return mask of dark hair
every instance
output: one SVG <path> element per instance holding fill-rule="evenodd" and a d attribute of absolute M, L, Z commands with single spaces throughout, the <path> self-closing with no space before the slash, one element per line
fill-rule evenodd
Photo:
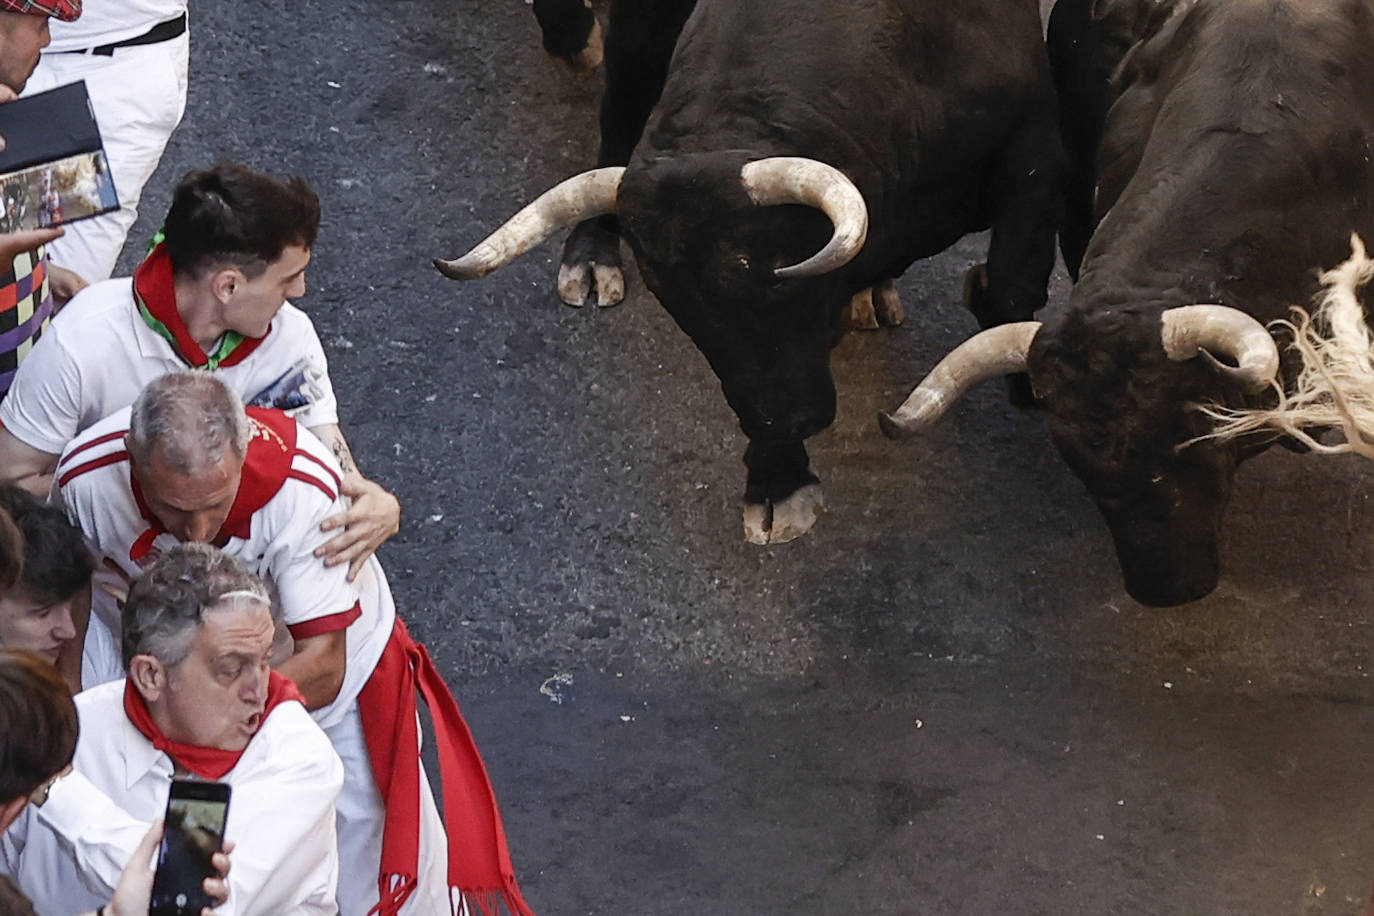
<path fill-rule="evenodd" d="M 71 524 L 61 510 L 43 503 L 26 491 L 12 483 L 0 484 L 0 509 L 9 515 L 23 536 L 23 567 L 14 588 L 40 604 L 50 604 L 68 599 L 88 584 L 95 567 L 95 562 L 79 528 Z"/>
<path fill-rule="evenodd" d="M 316 238 L 320 217 L 319 198 L 300 176 L 282 180 L 257 172 L 234 162 L 223 162 L 211 168 L 188 173 L 174 191 L 173 201 L 164 223 L 165 245 L 175 275 L 195 277 L 207 270 L 236 265 L 250 278 L 258 276 L 291 245 L 310 248 Z"/>
<path fill-rule="evenodd" d="M 186 542 L 169 549 L 132 583 L 122 614 L 122 658 L 126 669 L 136 655 L 151 655 L 169 669 L 180 664 L 189 654 L 196 629 L 203 620 L 203 613 L 231 595 L 235 598 L 252 598 L 271 610 L 272 602 L 264 583 L 238 559 L 210 545 L 198 542 Z"/>
<path fill-rule="evenodd" d="M 0 650 L 0 802 L 27 796 L 72 761 L 78 736 L 77 713 L 67 686 L 51 663 L 29 650 Z"/>
<path fill-rule="evenodd" d="M 0 508 L 0 590 L 8 590 L 18 583 L 22 573 L 23 563 L 23 536 L 7 512 Z"/>

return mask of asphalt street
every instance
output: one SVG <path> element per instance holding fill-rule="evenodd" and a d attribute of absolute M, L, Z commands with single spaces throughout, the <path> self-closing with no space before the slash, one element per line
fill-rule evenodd
<path fill-rule="evenodd" d="M 575 80 L 544 56 L 528 6 L 467 0 L 197 0 L 192 5 L 192 84 L 187 114 L 149 188 L 123 269 L 156 226 L 178 176 L 224 157 L 307 178 L 322 196 L 325 215 L 303 301 L 325 343 L 348 437 L 364 471 L 397 493 L 406 510 L 401 532 L 380 551 L 401 611 L 457 692 L 501 798 L 515 863 L 528 899 L 541 916 L 581 914 L 1355 914 L 1363 911 L 1374 875 L 1370 574 L 1374 567 L 1374 469 L 1364 460 L 1269 453 L 1243 467 L 1225 527 L 1223 583 L 1210 598 L 1175 610 L 1145 609 L 1124 594 L 1106 527 L 1033 413 L 1011 409 L 999 384 L 977 389 L 926 437 L 896 444 L 880 436 L 875 411 L 895 407 L 929 367 L 976 328 L 959 301 L 963 269 L 982 259 L 983 237 L 911 268 L 899 284 L 909 321 L 899 329 L 851 335 L 833 355 L 840 402 L 836 425 L 809 443 L 828 506 L 812 533 L 792 544 L 759 549 L 742 541 L 743 439 L 705 362 L 633 275 L 628 301 L 610 310 L 565 308 L 553 290 L 561 236 L 485 280 L 459 285 L 434 272 L 429 259 L 459 255 L 538 192 L 594 162 L 599 78 Z"/>

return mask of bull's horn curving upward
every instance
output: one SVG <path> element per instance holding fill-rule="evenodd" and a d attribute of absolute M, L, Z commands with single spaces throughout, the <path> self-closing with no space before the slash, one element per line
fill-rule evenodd
<path fill-rule="evenodd" d="M 782 278 L 796 278 L 820 275 L 842 267 L 856 255 L 865 243 L 868 227 L 868 213 L 863 197 L 849 178 L 840 170 L 819 161 L 802 157 L 771 157 L 747 163 L 740 172 L 742 183 L 751 200 L 758 206 L 797 204 L 812 206 L 824 212 L 834 227 L 831 239 L 818 253 L 797 264 L 776 269 L 775 275 Z"/>
<path fill-rule="evenodd" d="M 1028 350 L 1041 326 L 1041 322 L 1029 321 L 999 325 L 983 331 L 963 343 L 944 357 L 894 413 L 879 412 L 879 424 L 884 434 L 892 439 L 910 436 L 935 423 L 965 393 L 975 385 L 992 377 L 1026 371 Z"/>
<path fill-rule="evenodd" d="M 460 280 L 474 279 L 492 272 L 532 249 L 560 228 L 616 211 L 618 190 L 625 168 L 617 166 L 586 171 L 565 180 L 542 194 L 466 254 L 455 260 L 434 259 L 434 266 L 447 277 Z"/>
<path fill-rule="evenodd" d="M 1171 360 L 1184 361 L 1202 354 L 1220 372 L 1247 386 L 1252 391 L 1261 390 L 1273 382 L 1279 370 L 1279 354 L 1276 342 L 1260 322 L 1245 312 L 1226 306 L 1210 304 L 1198 304 L 1167 309 L 1161 316 L 1161 341 L 1166 354 Z M 1218 360 L 1212 351 L 1232 358 L 1237 365 L 1230 366 Z"/>

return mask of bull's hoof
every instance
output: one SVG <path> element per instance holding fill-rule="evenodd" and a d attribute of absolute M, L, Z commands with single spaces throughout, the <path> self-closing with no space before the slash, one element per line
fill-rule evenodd
<path fill-rule="evenodd" d="M 580 77 L 589 77 L 602 65 L 604 57 L 603 40 L 603 34 L 599 21 L 594 20 L 591 31 L 588 36 L 587 43 L 583 49 L 570 57 L 565 59 L 568 66 L 574 74 Z"/>
<path fill-rule="evenodd" d="M 877 320 L 880 325 L 886 327 L 898 327 L 904 322 L 904 312 L 893 280 L 889 279 L 881 282 L 873 287 L 873 305 Z"/>
<path fill-rule="evenodd" d="M 590 302 L 600 307 L 610 307 L 618 304 L 624 299 L 625 287 L 623 272 L 618 265 L 590 264 L 561 264 L 558 276 L 558 291 L 561 299 L 570 306 L 580 307 Z"/>
<path fill-rule="evenodd" d="M 843 324 L 846 329 L 855 330 L 873 330 L 879 327 L 874 304 L 873 289 L 869 288 L 854 295 L 844 311 Z"/>
<path fill-rule="evenodd" d="M 845 310 L 843 317 L 843 326 L 848 330 L 873 330 L 882 327 L 897 327 L 905 320 L 901 304 L 893 280 L 886 280 L 854 295 Z"/>
<path fill-rule="evenodd" d="M 798 489 L 780 502 L 766 502 L 762 504 L 746 504 L 743 511 L 745 539 L 751 544 L 764 545 L 785 543 L 804 535 L 812 528 L 824 507 L 823 491 L 819 484 L 809 484 Z"/>

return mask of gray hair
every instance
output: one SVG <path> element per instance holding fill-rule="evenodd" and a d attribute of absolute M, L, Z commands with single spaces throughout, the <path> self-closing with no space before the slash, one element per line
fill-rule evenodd
<path fill-rule="evenodd" d="M 205 371 L 181 371 L 160 376 L 146 386 L 132 405 L 127 446 L 135 464 L 146 464 L 155 448 L 174 470 L 188 474 L 197 473 L 217 463 L 227 446 L 241 459 L 245 456 L 250 436 L 249 424 L 240 398 L 219 379 Z"/>
<path fill-rule="evenodd" d="M 238 559 L 204 543 L 192 542 L 177 545 L 166 552 L 134 581 L 122 611 L 122 656 L 126 669 L 136 655 L 151 655 L 169 669 L 179 664 L 189 655 L 196 628 L 200 625 L 207 610 L 238 600 L 256 600 L 271 608 L 271 598 L 264 583 Z"/>

